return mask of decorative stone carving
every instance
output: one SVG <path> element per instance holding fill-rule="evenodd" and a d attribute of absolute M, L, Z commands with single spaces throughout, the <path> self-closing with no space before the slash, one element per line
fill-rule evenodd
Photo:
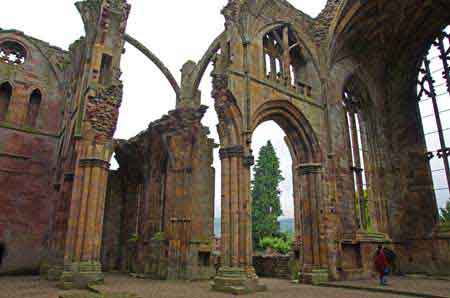
<path fill-rule="evenodd" d="M 244 151 L 244 150 L 243 146 L 237 145 L 238 146 L 234 146 L 220 149 L 219 154 L 221 159 L 225 159 L 233 157 L 243 157 Z"/>

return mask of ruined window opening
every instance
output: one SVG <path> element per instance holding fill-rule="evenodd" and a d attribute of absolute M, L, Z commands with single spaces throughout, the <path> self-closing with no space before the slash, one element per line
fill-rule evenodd
<path fill-rule="evenodd" d="M 42 95 L 39 89 L 35 89 L 30 96 L 29 102 L 28 109 L 26 124 L 31 127 L 35 127 L 36 125 L 42 99 Z"/>
<path fill-rule="evenodd" d="M 210 265 L 210 261 L 211 253 L 209 252 L 199 252 L 198 255 L 198 265 L 204 267 L 209 267 Z"/>
<path fill-rule="evenodd" d="M 23 46 L 16 42 L 11 41 L 7 41 L 0 44 L 0 61 L 4 63 L 15 65 L 24 64 L 26 59 L 27 55 L 26 51 Z"/>
<path fill-rule="evenodd" d="M 427 157 L 429 161 L 430 172 L 433 182 L 433 188 L 438 207 L 443 208 L 450 199 L 450 194 L 449 190 L 450 182 L 450 168 L 449 164 L 450 144 L 450 25 L 441 32 L 441 33 L 432 43 L 428 52 L 424 57 L 419 70 L 418 81 L 418 94 L 417 96 L 422 124 L 422 129 L 425 139 L 427 150 Z"/>
<path fill-rule="evenodd" d="M 100 76 L 99 80 L 100 84 L 107 85 L 111 83 L 112 75 L 112 56 L 103 53 L 102 57 L 100 71 Z"/>
<path fill-rule="evenodd" d="M 367 140 L 365 133 L 363 122 L 360 111 L 361 100 L 353 95 L 349 90 L 345 89 L 343 93 L 343 104 L 346 111 L 347 132 L 348 132 L 351 155 L 351 165 L 350 167 L 352 172 L 355 195 L 355 203 L 356 217 L 358 228 L 367 229 L 369 225 L 368 204 L 368 185 L 367 172 L 365 169 L 365 160 L 368 155 L 368 151 L 363 140 Z"/>
<path fill-rule="evenodd" d="M 265 53 L 265 75 L 268 80 L 270 78 L 271 68 L 270 69 L 271 61 L 271 56 L 270 58 L 269 54 Z"/>
<path fill-rule="evenodd" d="M 283 74 L 282 73 L 282 68 L 280 59 L 276 59 L 276 76 L 278 80 L 282 79 Z"/>
<path fill-rule="evenodd" d="M 5 121 L 7 116 L 12 95 L 12 86 L 7 82 L 3 83 L 0 87 L 0 121 Z"/>
<path fill-rule="evenodd" d="M 267 33 L 263 38 L 263 43 L 265 68 L 265 75 L 267 79 L 281 83 L 297 90 L 301 93 L 307 96 L 311 96 L 311 92 L 312 88 L 306 83 L 301 81 L 299 74 L 305 65 L 305 58 L 299 40 L 288 25 L 283 25 Z"/>

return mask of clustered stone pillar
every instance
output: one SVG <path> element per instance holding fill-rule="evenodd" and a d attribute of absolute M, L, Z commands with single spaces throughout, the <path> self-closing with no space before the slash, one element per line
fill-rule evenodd
<path fill-rule="evenodd" d="M 65 234 L 66 234 L 69 209 L 74 177 L 73 173 L 68 172 L 63 175 L 62 182 L 62 189 L 57 206 L 55 218 L 55 224 L 51 241 L 49 247 L 50 252 L 49 263 L 43 265 L 49 268 L 41 268 L 41 274 L 49 280 L 54 281 L 59 280 L 64 269 Z"/>
<path fill-rule="evenodd" d="M 66 242 L 64 261 L 64 271 L 61 278 L 61 286 L 64 288 L 83 287 L 91 283 L 99 282 L 103 280 L 103 275 L 101 270 L 100 255 L 103 222 L 105 193 L 108 175 L 109 163 L 113 150 L 111 143 L 107 143 L 99 144 L 94 141 L 85 140 L 78 143 L 76 147 L 78 154 L 78 161 L 75 173 L 74 182 Z"/>
<path fill-rule="evenodd" d="M 254 160 L 252 156 L 245 156 L 244 146 L 237 145 L 220 149 L 220 155 L 222 166 L 222 216 L 221 247 L 222 265 L 214 281 L 213 286 L 214 290 L 239 294 L 265 290 L 265 287 L 259 284 L 258 278 L 252 265 L 252 257 L 253 253 L 252 242 L 251 206 L 250 189 L 250 168 Z"/>
<path fill-rule="evenodd" d="M 322 239 L 321 219 L 323 210 L 321 210 L 322 198 L 322 164 L 308 163 L 297 166 L 301 205 L 301 211 L 303 247 L 303 266 L 300 279 L 303 283 L 316 284 L 328 281 L 328 272 L 327 251 L 326 246 Z"/>

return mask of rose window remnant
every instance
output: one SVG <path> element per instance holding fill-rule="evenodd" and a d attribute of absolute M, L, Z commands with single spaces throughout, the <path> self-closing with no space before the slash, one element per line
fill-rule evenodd
<path fill-rule="evenodd" d="M 24 47 L 19 44 L 15 42 L 9 41 L 7 41 L 0 44 L 0 61 L 4 63 L 16 65 L 23 64 L 25 61 L 27 56 Z"/>
<path fill-rule="evenodd" d="M 433 182 L 434 191 L 437 202 L 438 208 L 444 208 L 446 204 L 450 199 L 449 187 L 450 183 L 450 168 L 449 164 L 450 144 L 450 26 L 448 26 L 431 45 L 427 54 L 423 60 L 419 70 L 418 85 L 418 101 L 422 123 L 423 131 L 427 148 L 427 157 L 429 161 Z"/>

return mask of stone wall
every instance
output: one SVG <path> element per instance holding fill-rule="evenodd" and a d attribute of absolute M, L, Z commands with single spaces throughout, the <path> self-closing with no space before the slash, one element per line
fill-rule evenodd
<path fill-rule="evenodd" d="M 127 141 L 116 140 L 116 157 L 120 166 L 119 170 L 110 173 L 107 193 L 104 223 L 102 257 L 105 268 L 113 270 L 131 271 L 157 278 L 178 279 L 209 279 L 215 272 L 211 258 L 213 247 L 214 189 L 214 170 L 212 166 L 212 151 L 214 144 L 208 137 L 209 131 L 201 125 L 200 121 L 207 108 L 201 107 L 197 109 L 180 109 L 173 111 L 161 119 L 150 124 L 148 130 Z"/>
<path fill-rule="evenodd" d="M 294 275 L 294 272 L 291 272 L 291 263 L 295 260 L 290 256 L 253 256 L 253 265 L 255 268 L 256 274 L 261 277 L 279 278 L 286 279 L 292 279 Z"/>
<path fill-rule="evenodd" d="M 0 47 L 2 51 L 11 51 L 24 60 L 9 61 L 7 55 L 0 58 L 0 84 L 11 84 L 11 96 L 7 108 L 2 101 L 2 118 L 0 123 L 0 241 L 6 246 L 7 254 L 0 269 L 0 273 L 37 271 L 42 257 L 46 255 L 50 229 L 54 222 L 53 214 L 55 199 L 54 178 L 59 142 L 59 136 L 65 104 L 63 88 L 60 83 L 62 69 L 55 63 L 56 59 L 65 59 L 66 52 L 39 40 L 29 37 L 18 31 L 0 29 Z M 31 105 L 31 98 L 35 91 L 40 93 L 40 98 Z"/>

